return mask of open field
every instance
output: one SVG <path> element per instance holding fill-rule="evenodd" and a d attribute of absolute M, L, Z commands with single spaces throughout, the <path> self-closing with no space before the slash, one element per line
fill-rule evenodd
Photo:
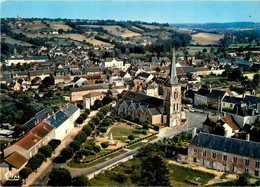
<path fill-rule="evenodd" d="M 50 24 L 50 27 L 55 30 L 63 29 L 65 31 L 72 29 L 70 26 L 63 24 Z"/>
<path fill-rule="evenodd" d="M 127 37 L 140 36 L 140 34 L 138 33 L 133 32 L 127 29 L 117 25 L 113 25 L 109 26 L 105 25 L 81 25 L 83 26 L 92 28 L 96 28 L 101 27 L 106 30 L 110 33 L 116 36 Z M 139 29 L 137 30 L 142 30 L 140 29 Z"/>
<path fill-rule="evenodd" d="M 160 29 L 160 26 L 151 25 L 141 24 L 141 26 L 151 29 Z"/>
<path fill-rule="evenodd" d="M 200 33 L 192 35 L 192 44 L 196 44 L 198 43 L 202 45 L 213 44 L 219 43 L 218 42 L 219 40 L 225 36 L 223 35 L 218 34 L 204 33 Z"/>
<path fill-rule="evenodd" d="M 6 41 L 4 42 L 14 45 L 15 44 L 23 46 L 32 46 L 34 45 L 23 41 L 14 39 L 8 36 L 4 37 L 2 37 L 2 41 Z"/>

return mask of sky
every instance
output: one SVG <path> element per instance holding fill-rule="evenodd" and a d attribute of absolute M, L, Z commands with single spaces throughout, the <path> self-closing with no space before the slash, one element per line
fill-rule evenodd
<path fill-rule="evenodd" d="M 150 1 L 146 0 L 142 1 L 134 0 L 129 1 L 125 0 L 111 0 L 101 1 L 103 0 L 95 1 L 84 0 L 78 1 L 66 1 L 58 0 L 54 1 L 48 0 L 42 1 L 36 1 L 6 0 L 1 2 L 1 18 L 14 17 L 18 15 L 23 18 L 57 18 L 80 19 L 98 20 L 102 19 L 106 20 L 111 19 L 118 21 L 125 20 L 153 22 L 166 23 L 212 23 L 235 22 L 240 22 L 244 21 L 249 22 L 260 22 L 260 1 L 214 1 L 210 0 L 206 1 L 197 0 L 183 1 L 175 1 L 165 0 L 161 1 L 157 0 Z"/>

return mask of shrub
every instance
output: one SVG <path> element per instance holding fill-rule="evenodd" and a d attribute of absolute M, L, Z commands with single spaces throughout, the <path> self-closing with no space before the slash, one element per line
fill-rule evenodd
<path fill-rule="evenodd" d="M 91 186 L 90 182 L 89 182 L 87 177 L 84 175 L 81 175 L 77 176 L 73 178 L 72 179 L 72 186 Z"/>
<path fill-rule="evenodd" d="M 159 131 L 160 127 L 156 125 L 155 127 L 154 125 L 154 130 Z"/>
<path fill-rule="evenodd" d="M 108 142 L 102 142 L 101 145 L 101 147 L 105 149 L 106 148 L 109 146 Z"/>
<path fill-rule="evenodd" d="M 82 150 L 82 154 L 85 156 L 89 156 L 91 153 L 91 151 L 86 149 L 87 150 Z"/>
<path fill-rule="evenodd" d="M 145 123 L 143 125 L 143 129 L 144 129 L 148 130 L 149 128 L 149 124 Z"/>
<path fill-rule="evenodd" d="M 130 140 L 134 140 L 135 138 L 135 136 L 133 135 L 129 135 L 128 138 Z"/>
<path fill-rule="evenodd" d="M 103 127 L 101 127 L 100 130 L 100 132 L 104 133 L 107 132 L 107 128 Z"/>
<path fill-rule="evenodd" d="M 222 110 L 226 112 L 231 112 L 233 109 L 229 107 L 223 107 Z"/>
<path fill-rule="evenodd" d="M 98 109 L 99 108 L 103 106 L 103 104 L 101 100 L 97 99 L 96 101 L 95 99 L 94 106 L 94 107 Z"/>
<path fill-rule="evenodd" d="M 145 130 L 142 130 L 142 134 L 147 135 L 148 134 L 147 130 L 143 129 Z"/>
<path fill-rule="evenodd" d="M 88 125 L 85 125 L 82 129 L 83 132 L 88 136 L 90 136 L 92 132 L 92 128 Z"/>
<path fill-rule="evenodd" d="M 26 166 L 27 167 L 31 168 L 33 171 L 37 170 L 37 168 L 39 168 L 44 160 L 45 158 L 45 157 L 42 153 L 38 153 L 30 159 L 29 160 Z"/>
<path fill-rule="evenodd" d="M 85 149 L 88 150 L 90 150 L 90 152 L 93 148 L 93 146 L 89 144 L 87 144 L 86 146 L 85 144 Z"/>
<path fill-rule="evenodd" d="M 93 150 L 97 153 L 101 151 L 101 147 L 99 145 L 95 145 L 93 148 Z"/>
<path fill-rule="evenodd" d="M 95 125 L 94 122 L 89 122 L 89 124 L 88 124 L 92 129 L 93 131 L 95 129 Z"/>
<path fill-rule="evenodd" d="M 103 105 L 106 105 L 112 102 L 113 100 L 114 99 L 110 96 L 105 96 L 102 100 Z"/>

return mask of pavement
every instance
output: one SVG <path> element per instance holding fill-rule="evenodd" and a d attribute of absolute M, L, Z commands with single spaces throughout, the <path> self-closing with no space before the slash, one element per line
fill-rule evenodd
<path fill-rule="evenodd" d="M 23 186 L 37 185 L 41 185 L 41 183 L 40 181 L 45 177 L 48 172 L 50 172 L 54 164 L 53 165 L 53 160 L 58 156 L 60 155 L 61 150 L 67 146 L 68 144 L 72 142 L 74 138 L 82 128 L 85 125 L 98 113 L 99 112 L 95 110 L 90 113 L 88 118 L 85 120 L 83 124 L 82 124 L 78 127 L 76 127 L 62 140 L 60 145 L 56 148 L 55 153 L 56 154 L 53 154 L 51 158 L 48 158 L 47 161 L 42 163 L 41 167 L 37 169 L 37 172 L 32 172 L 26 180 L 26 184 Z"/>
<path fill-rule="evenodd" d="M 39 168 L 37 173 L 34 173 L 30 175 L 26 182 L 26 185 L 46 185 L 48 178 L 48 174 L 51 170 L 52 167 L 62 167 L 68 169 L 73 177 L 79 175 L 83 174 L 90 178 L 94 177 L 96 174 L 121 162 L 127 161 L 133 157 L 133 155 L 137 154 L 140 148 L 133 150 L 128 151 L 128 152 L 123 154 L 104 162 L 92 167 L 88 168 L 71 168 L 64 164 L 55 164 L 51 162 L 55 157 L 59 155 L 60 151 L 72 140 L 79 130 L 80 131 L 83 125 L 81 127 L 74 130 L 63 140 L 61 145 L 58 147 L 56 152 L 53 157 L 49 159 Z M 191 132 L 194 126 L 196 127 L 198 133 L 202 128 L 202 124 L 205 120 L 207 116 L 207 113 L 201 112 L 195 111 L 197 112 L 190 112 L 188 109 L 186 112 L 186 120 L 187 118 L 186 124 L 181 126 L 175 127 L 167 127 L 160 129 L 157 139 L 150 143 L 154 143 L 165 138 L 170 138 L 183 131 L 187 131 Z M 97 111 L 90 113 L 90 118 L 83 124 L 87 124 L 91 117 L 93 117 L 97 112 Z"/>

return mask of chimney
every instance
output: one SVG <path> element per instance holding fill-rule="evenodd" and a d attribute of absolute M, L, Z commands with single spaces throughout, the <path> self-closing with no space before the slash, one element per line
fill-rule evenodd
<path fill-rule="evenodd" d="M 196 130 L 197 130 L 195 126 L 192 130 L 192 140 L 196 135 Z"/>
<path fill-rule="evenodd" d="M 238 111 L 239 107 L 237 105 L 236 107 L 236 114 L 238 114 Z"/>
<path fill-rule="evenodd" d="M 223 117 L 226 117 L 226 112 L 223 112 Z"/>
<path fill-rule="evenodd" d="M 251 103 L 250 102 L 249 100 L 247 103 L 247 104 L 249 107 Z"/>
<path fill-rule="evenodd" d="M 35 125 L 37 125 L 37 119 L 35 122 Z"/>
<path fill-rule="evenodd" d="M 256 103 L 256 107 L 257 111 L 259 111 L 259 107 L 260 103 Z"/>
<path fill-rule="evenodd" d="M 224 135 L 224 137 L 227 137 L 227 133 L 228 135 L 227 130 L 225 130 Z"/>
<path fill-rule="evenodd" d="M 246 134 L 246 141 L 250 141 L 250 134 L 248 134 L 250 133 Z"/>
<path fill-rule="evenodd" d="M 56 113 L 53 114 L 53 119 L 56 120 Z"/>
<path fill-rule="evenodd" d="M 22 135 L 26 134 L 25 133 L 25 131 L 22 131 Z"/>

